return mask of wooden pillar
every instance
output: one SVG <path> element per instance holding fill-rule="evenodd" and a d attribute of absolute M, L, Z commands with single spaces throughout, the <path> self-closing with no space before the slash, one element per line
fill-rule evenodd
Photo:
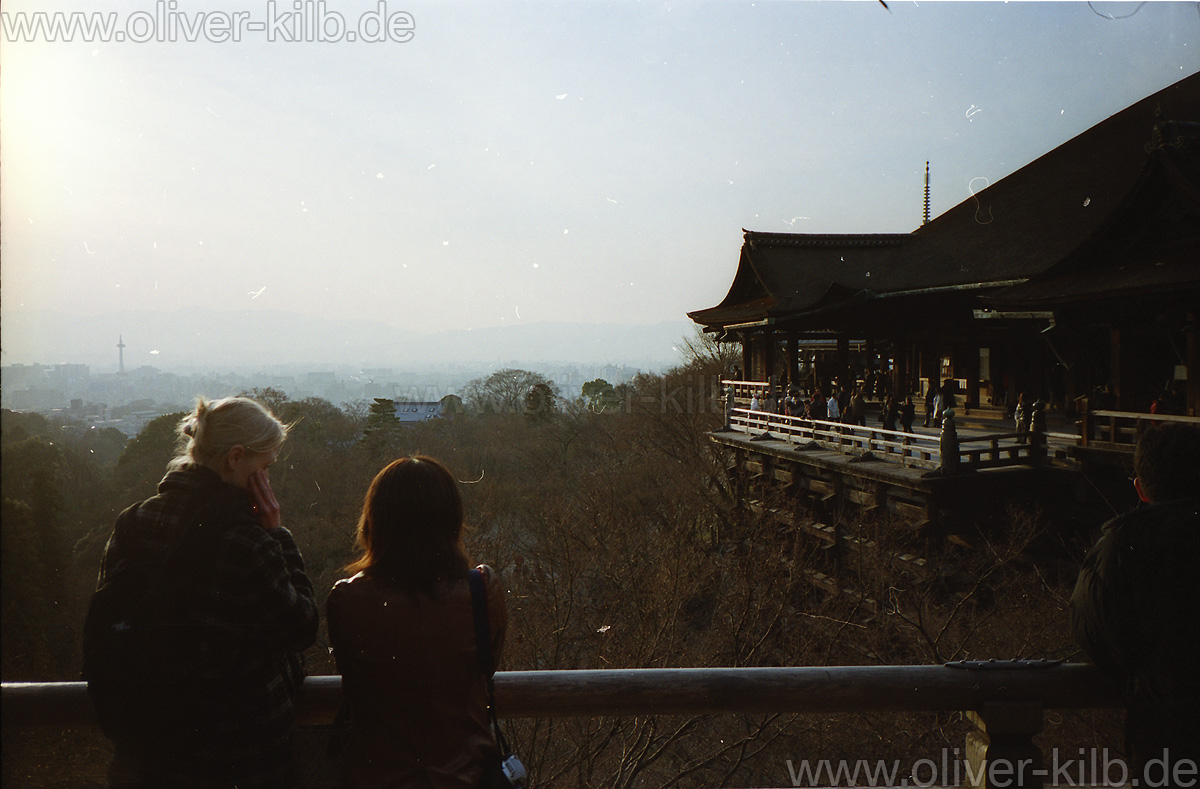
<path fill-rule="evenodd" d="M 763 335 L 757 331 L 748 335 L 748 343 L 750 350 L 749 364 L 745 369 L 746 380 L 753 381 L 761 381 L 765 379 L 765 365 L 766 347 Z"/>
<path fill-rule="evenodd" d="M 1070 360 L 1072 367 L 1066 371 L 1065 377 L 1066 385 L 1064 396 L 1064 411 L 1069 416 L 1074 417 L 1076 410 L 1076 398 L 1082 395 L 1090 394 L 1091 389 L 1085 376 L 1087 372 L 1083 363 L 1083 355 L 1080 351 L 1081 342 L 1080 331 L 1072 327 L 1064 332 L 1062 351 L 1066 359 Z"/>
<path fill-rule="evenodd" d="M 799 379 L 798 340 L 795 332 L 788 332 L 787 337 L 787 370 L 786 379 L 789 386 L 798 385 Z"/>
<path fill-rule="evenodd" d="M 764 354 L 763 359 L 763 369 L 758 380 L 767 381 L 774 375 L 774 371 L 776 359 L 776 338 L 774 332 L 768 329 L 761 334 Z"/>
<path fill-rule="evenodd" d="M 904 351 L 904 366 L 901 383 L 904 389 L 903 394 L 907 396 L 913 393 L 919 373 L 919 346 L 914 342 L 905 340 Z"/>
<path fill-rule="evenodd" d="M 1016 333 L 1013 328 L 1009 327 L 1004 331 L 1003 342 L 1003 359 L 1000 376 L 1001 384 L 1004 388 L 1004 400 L 1006 407 L 1010 412 L 1014 408 L 1019 392 L 1017 361 L 1017 348 Z M 993 375 L 996 374 L 997 368 L 993 357 Z M 1006 377 L 1008 382 L 1006 387 L 1003 382 Z"/>
<path fill-rule="evenodd" d="M 1119 328 L 1111 328 L 1110 333 L 1110 373 L 1115 401 L 1117 410 L 1122 410 L 1126 406 L 1123 395 L 1121 355 L 1121 333 Z"/>
<path fill-rule="evenodd" d="M 981 372 L 980 367 L 980 349 L 977 343 L 970 343 L 961 350 L 965 355 L 965 369 L 967 381 L 967 390 L 964 394 L 963 415 L 969 413 L 969 405 L 972 404 L 978 407 L 982 402 L 980 395 L 979 381 Z"/>
<path fill-rule="evenodd" d="M 1033 737 L 1043 729 L 1043 708 L 1038 702 L 987 703 L 981 710 L 967 712 L 967 718 L 977 726 L 977 731 L 968 733 L 966 741 L 967 768 L 966 783 L 976 789 L 1043 789 L 1045 769 L 1040 749 L 1033 741 Z"/>
<path fill-rule="evenodd" d="M 1185 321 L 1186 347 L 1186 397 L 1185 414 L 1193 416 L 1200 414 L 1200 344 L 1197 337 L 1197 313 L 1192 312 L 1187 314 Z"/>
<path fill-rule="evenodd" d="M 907 396 L 912 394 L 914 387 L 917 376 L 919 354 L 916 344 L 910 341 L 905 341 L 904 366 L 901 384 L 904 388 L 903 394 Z"/>
<path fill-rule="evenodd" d="M 868 335 L 866 342 L 866 354 L 868 361 L 868 373 L 873 371 L 878 375 L 881 373 L 882 363 L 876 364 L 876 343 L 873 335 Z M 864 396 L 873 397 L 875 392 L 864 393 Z M 868 376 L 863 376 L 865 381 Z"/>
<path fill-rule="evenodd" d="M 844 332 L 839 332 L 837 338 L 837 347 L 835 369 L 835 374 L 841 387 L 846 387 L 852 383 L 848 381 L 850 365 L 849 364 L 849 336 Z"/>
<path fill-rule="evenodd" d="M 930 340 L 926 342 L 923 348 L 922 368 L 921 375 L 929 379 L 929 388 L 925 396 L 931 396 L 941 382 L 940 378 L 941 370 L 941 356 L 939 336 L 935 333 Z"/>

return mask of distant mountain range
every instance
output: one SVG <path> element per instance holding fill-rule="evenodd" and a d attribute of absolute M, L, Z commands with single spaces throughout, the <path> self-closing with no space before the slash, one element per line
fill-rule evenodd
<path fill-rule="evenodd" d="M 412 368 L 436 365 L 504 365 L 525 363 L 614 364 L 654 371 L 680 363 L 679 341 L 695 332 L 686 319 L 644 326 L 617 324 L 538 323 L 423 334 L 368 320 L 329 320 L 280 311 L 224 311 L 191 309 L 165 312 L 145 311 L 84 316 L 37 310 L 5 310 L 0 325 L 0 364 L 88 364 L 94 374 L 117 370 L 119 337 L 123 341 L 126 370 L 149 365 L 168 371 L 251 367 L 336 366 Z"/>

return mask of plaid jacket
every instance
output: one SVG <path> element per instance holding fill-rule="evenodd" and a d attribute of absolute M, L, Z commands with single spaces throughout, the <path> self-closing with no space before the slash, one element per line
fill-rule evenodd
<path fill-rule="evenodd" d="M 172 628 L 180 672 L 186 675 L 198 698 L 180 721 L 164 727 L 139 768 L 165 780 L 186 775 L 214 785 L 271 786 L 286 784 L 291 760 L 291 732 L 294 721 L 292 694 L 300 678 L 296 653 L 314 643 L 318 626 L 318 611 L 311 584 L 290 531 L 281 527 L 267 532 L 256 520 L 248 494 L 203 467 L 189 466 L 169 472 L 159 484 L 157 495 L 130 508 L 120 519 L 105 549 L 99 580 L 148 564 L 160 565 L 194 523 L 186 549 L 177 552 L 168 569 L 164 609 L 171 612 L 165 627 Z"/>

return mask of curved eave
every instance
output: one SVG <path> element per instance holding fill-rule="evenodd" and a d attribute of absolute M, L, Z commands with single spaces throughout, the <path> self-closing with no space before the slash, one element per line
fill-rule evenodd
<path fill-rule="evenodd" d="M 766 320 L 772 310 L 778 303 L 772 298 L 766 297 L 749 303 L 730 305 L 720 305 L 710 308 L 686 313 L 690 319 L 710 330 L 721 330 L 728 326 Z"/>

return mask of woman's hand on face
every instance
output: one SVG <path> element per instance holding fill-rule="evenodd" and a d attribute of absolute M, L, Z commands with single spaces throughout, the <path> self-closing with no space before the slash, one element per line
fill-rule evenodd
<path fill-rule="evenodd" d="M 281 525 L 281 513 L 280 506 L 272 490 L 266 470 L 260 470 L 250 476 L 248 488 L 255 512 L 263 528 L 269 531 Z"/>

